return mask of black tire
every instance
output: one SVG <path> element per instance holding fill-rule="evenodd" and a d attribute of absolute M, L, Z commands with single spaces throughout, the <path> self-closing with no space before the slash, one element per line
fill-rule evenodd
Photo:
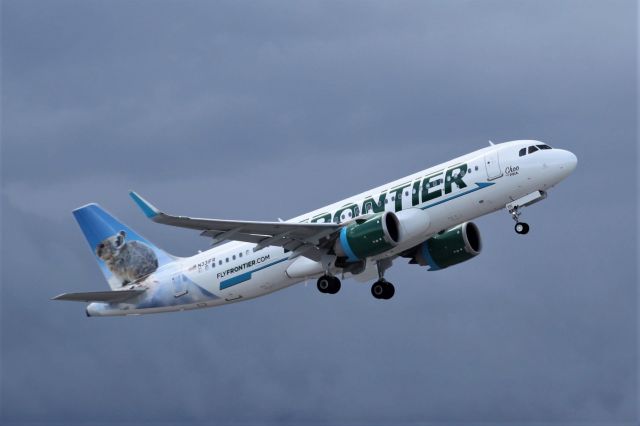
<path fill-rule="evenodd" d="M 386 284 L 385 282 L 385 291 L 383 297 L 383 299 L 387 300 L 390 299 L 394 296 L 395 292 L 395 288 L 393 284 L 387 282 Z"/>
<path fill-rule="evenodd" d="M 318 290 L 322 293 L 329 293 L 329 291 L 332 287 L 332 277 L 325 275 L 322 276 L 317 279 L 317 286 Z"/>
<path fill-rule="evenodd" d="M 374 298 L 379 299 L 383 299 L 386 292 L 386 283 L 383 281 L 378 281 L 373 284 L 371 288 L 371 292 Z"/>
<path fill-rule="evenodd" d="M 335 277 L 330 277 L 331 279 L 331 286 L 328 292 L 330 294 L 335 294 L 339 292 L 341 288 L 341 283 L 340 279 L 334 276 Z"/>
<path fill-rule="evenodd" d="M 528 233 L 529 231 L 529 226 L 527 223 L 521 222 L 517 222 L 514 228 L 516 233 L 523 235 Z"/>

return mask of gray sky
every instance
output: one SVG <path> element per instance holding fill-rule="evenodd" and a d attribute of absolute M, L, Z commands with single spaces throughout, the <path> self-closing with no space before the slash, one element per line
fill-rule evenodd
<path fill-rule="evenodd" d="M 5 424 L 86 422 L 260 424 L 365 424 L 505 422 L 611 423 L 637 420 L 637 84 L 637 6 L 635 1 L 433 1 L 365 2 L 27 1 L 2 1 L 2 361 L 0 422 Z M 210 217 L 264 220 L 291 217 L 487 145 L 489 138 L 496 142 L 531 137 L 577 153 L 579 168 L 543 202 L 523 211 L 533 230 L 525 237 L 516 235 L 506 212 L 478 219 L 485 251 L 472 261 L 437 273 L 399 261 L 387 277 L 396 284 L 396 297 L 387 303 L 371 298 L 369 286 L 348 280 L 336 296 L 319 295 L 314 283 L 299 285 L 252 301 L 209 310 L 134 318 L 86 319 L 81 304 L 50 302 L 48 298 L 65 291 L 99 291 L 107 286 L 69 211 L 94 200 L 169 252 L 187 256 L 209 244 L 194 232 L 163 227 L 147 221 L 125 194 L 133 188 L 169 212 Z"/>

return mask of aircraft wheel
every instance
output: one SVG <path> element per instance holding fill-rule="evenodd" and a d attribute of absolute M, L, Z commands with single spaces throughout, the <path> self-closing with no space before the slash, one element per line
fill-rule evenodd
<path fill-rule="evenodd" d="M 395 292 L 395 288 L 392 283 L 386 282 L 384 296 L 383 294 L 383 299 L 390 299 L 394 296 Z"/>
<path fill-rule="evenodd" d="M 328 293 L 330 288 L 331 288 L 331 277 L 327 275 L 324 275 L 317 279 L 317 286 L 318 290 L 322 293 Z"/>
<path fill-rule="evenodd" d="M 341 288 L 341 280 L 334 276 L 332 277 L 331 278 L 331 286 L 328 292 L 330 294 L 336 294 Z"/>
<path fill-rule="evenodd" d="M 322 293 L 333 294 L 337 293 L 341 289 L 341 284 L 340 280 L 336 277 L 331 276 L 327 275 L 324 275 L 317 279 L 317 286 L 318 290 Z"/>
<path fill-rule="evenodd" d="M 529 231 L 529 226 L 527 223 L 521 222 L 517 222 L 515 226 L 515 232 L 522 235 L 527 234 Z"/>
<path fill-rule="evenodd" d="M 395 290 L 392 284 L 381 280 L 374 283 L 371 288 L 371 292 L 374 297 L 378 299 L 388 299 L 394 296 Z"/>

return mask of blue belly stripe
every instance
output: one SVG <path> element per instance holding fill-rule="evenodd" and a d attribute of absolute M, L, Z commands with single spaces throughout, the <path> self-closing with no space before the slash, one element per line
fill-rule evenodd
<path fill-rule="evenodd" d="M 241 274 L 237 276 L 220 282 L 220 290 L 222 290 L 249 280 L 252 278 L 252 274 L 285 261 L 289 258 L 284 258 L 279 260 L 263 266 L 259 267 L 252 271 Z"/>
<path fill-rule="evenodd" d="M 427 209 L 454 199 L 468 194 L 479 190 L 493 185 L 496 183 L 486 182 L 476 182 L 477 187 L 454 196 L 431 204 L 423 207 L 420 209 Z"/>

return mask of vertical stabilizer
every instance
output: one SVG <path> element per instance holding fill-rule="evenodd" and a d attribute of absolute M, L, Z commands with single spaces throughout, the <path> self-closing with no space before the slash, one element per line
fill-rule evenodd
<path fill-rule="evenodd" d="M 124 224 L 96 204 L 89 204 L 73 211 L 74 216 L 84 234 L 87 241 L 98 261 L 100 267 L 112 290 L 118 289 L 152 273 L 159 267 L 175 260 L 175 258 L 159 248 Z"/>

